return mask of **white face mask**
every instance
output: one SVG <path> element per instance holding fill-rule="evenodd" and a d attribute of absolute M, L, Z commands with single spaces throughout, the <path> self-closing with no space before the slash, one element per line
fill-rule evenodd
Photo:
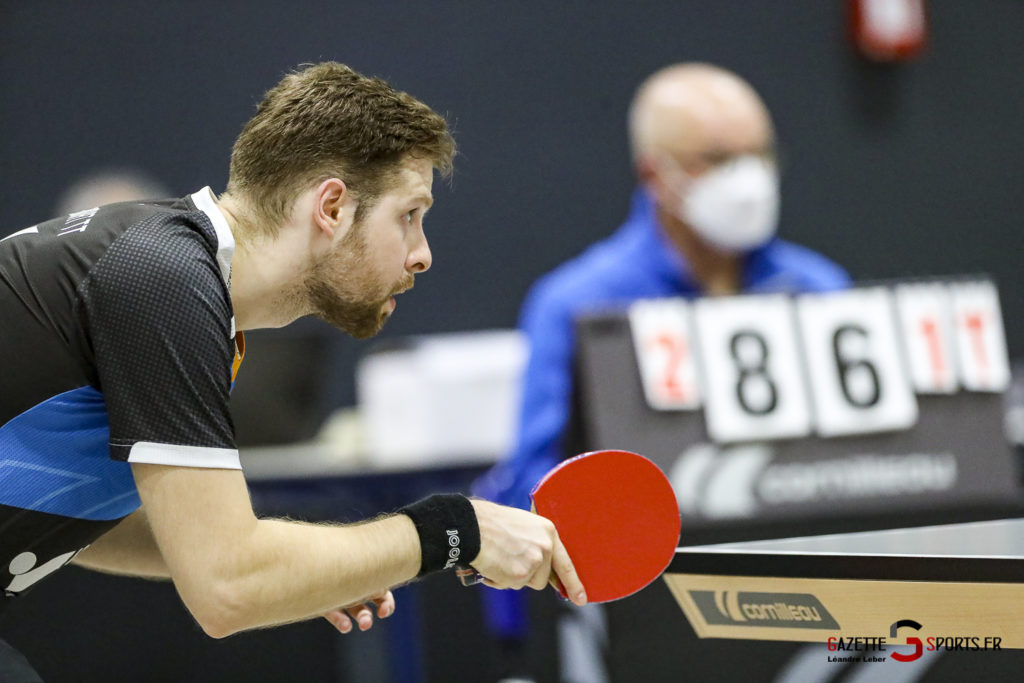
<path fill-rule="evenodd" d="M 780 200 L 778 171 L 773 163 L 755 155 L 744 155 L 723 163 L 691 181 L 681 196 L 677 214 L 705 241 L 723 251 L 740 253 L 749 251 L 765 244 L 774 236 L 777 226 Z"/>

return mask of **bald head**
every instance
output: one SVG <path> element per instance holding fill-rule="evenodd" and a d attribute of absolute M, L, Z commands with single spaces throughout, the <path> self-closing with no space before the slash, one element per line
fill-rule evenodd
<path fill-rule="evenodd" d="M 668 154 L 685 166 L 697 172 L 730 156 L 746 153 L 761 153 L 772 146 L 774 134 L 769 113 L 760 98 L 750 85 L 732 72 L 707 64 L 689 63 L 669 66 L 653 74 L 640 85 L 630 107 L 629 130 L 634 159 L 640 169 L 644 160 L 653 156 Z"/>

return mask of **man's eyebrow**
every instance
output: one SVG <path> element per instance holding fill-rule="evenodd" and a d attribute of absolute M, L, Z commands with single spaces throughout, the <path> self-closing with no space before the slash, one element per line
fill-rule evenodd
<path fill-rule="evenodd" d="M 700 158 L 704 161 L 713 164 L 725 161 L 733 157 L 746 154 L 769 155 L 773 155 L 776 151 L 774 141 L 769 141 L 761 145 L 740 149 L 712 148 L 699 153 Z"/>
<path fill-rule="evenodd" d="M 736 154 L 733 150 L 717 149 L 704 150 L 700 155 L 701 159 L 707 162 L 714 163 L 725 161 Z"/>
<path fill-rule="evenodd" d="M 428 209 L 431 207 L 434 202 L 432 195 L 428 194 L 418 194 L 413 197 L 411 201 L 419 202 L 425 204 Z"/>

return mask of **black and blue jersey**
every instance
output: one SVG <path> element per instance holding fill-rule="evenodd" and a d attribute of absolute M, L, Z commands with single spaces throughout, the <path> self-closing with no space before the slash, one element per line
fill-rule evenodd
<path fill-rule="evenodd" d="M 14 233 L 0 240 L 0 585 L 6 597 L 14 596 L 59 567 L 140 505 L 130 466 L 130 462 L 213 468 L 240 468 L 228 403 L 230 387 L 245 347 L 241 334 L 236 335 L 228 286 L 235 240 L 208 187 L 183 199 L 113 204 L 53 219 Z"/>

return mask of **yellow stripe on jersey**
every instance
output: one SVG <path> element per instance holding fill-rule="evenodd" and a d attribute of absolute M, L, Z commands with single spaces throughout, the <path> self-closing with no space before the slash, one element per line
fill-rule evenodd
<path fill-rule="evenodd" d="M 234 382 L 241 364 L 244 358 L 245 352 L 245 344 L 244 333 L 240 331 L 236 333 L 235 340 L 235 352 L 232 367 L 231 381 Z"/>

